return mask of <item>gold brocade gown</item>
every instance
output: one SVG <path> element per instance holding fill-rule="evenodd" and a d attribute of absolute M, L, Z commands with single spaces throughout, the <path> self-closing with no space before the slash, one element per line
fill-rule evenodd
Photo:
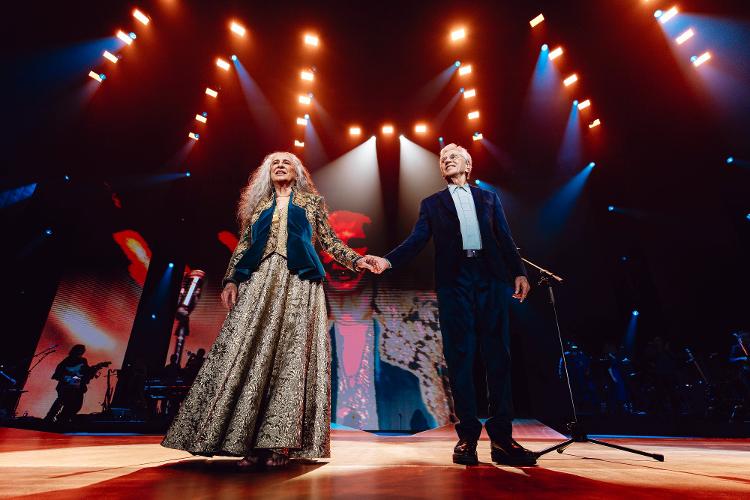
<path fill-rule="evenodd" d="M 323 286 L 319 281 L 302 280 L 288 270 L 286 259 L 287 219 L 288 207 L 276 206 L 270 234 L 261 264 L 248 281 L 240 283 L 237 303 L 230 311 L 194 383 L 162 443 L 166 447 L 185 450 L 198 455 L 247 456 L 252 449 L 290 448 L 290 457 L 313 458 L 330 457 L 330 414 L 331 408 L 330 343 Z M 326 212 L 322 222 L 318 232 L 328 231 L 328 236 L 340 243 L 328 225 Z M 351 257 L 358 255 L 345 247 L 344 252 Z"/>

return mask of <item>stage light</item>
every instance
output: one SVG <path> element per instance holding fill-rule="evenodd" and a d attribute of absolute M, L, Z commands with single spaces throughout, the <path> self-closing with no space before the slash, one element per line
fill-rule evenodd
<path fill-rule="evenodd" d="M 585 109 L 590 107 L 591 104 L 589 99 L 584 100 L 584 101 L 577 104 L 578 109 L 581 110 Z"/>
<path fill-rule="evenodd" d="M 231 57 L 232 61 L 237 61 L 238 58 L 234 53 Z"/>
<path fill-rule="evenodd" d="M 121 40 L 124 43 L 128 45 L 132 44 L 133 40 L 134 39 L 120 30 L 116 34 L 117 38 Z"/>
<path fill-rule="evenodd" d="M 749 220 L 750 220 L 750 213 L 749 213 L 746 215 L 746 219 Z"/>
<path fill-rule="evenodd" d="M 316 47 L 319 45 L 319 39 L 317 35 L 311 34 L 310 35 L 309 33 L 304 35 L 304 43 L 311 46 Z"/>
<path fill-rule="evenodd" d="M 361 134 L 361 128 L 357 126 L 353 126 L 349 128 L 349 135 L 352 136 L 360 136 Z"/>
<path fill-rule="evenodd" d="M 596 163 L 592 161 L 588 165 L 589 168 L 592 168 L 596 166 Z"/>
<path fill-rule="evenodd" d="M 204 116 L 200 114 L 196 114 L 195 117 L 196 120 L 202 123 L 206 123 L 207 122 L 207 118 Z"/>
<path fill-rule="evenodd" d="M 462 62 L 458 60 L 454 62 L 454 66 L 458 68 L 459 67 L 460 67 L 462 63 L 460 63 Z"/>
<path fill-rule="evenodd" d="M 705 52 L 699 56 L 693 56 L 691 57 L 691 61 L 695 67 L 697 67 L 701 65 L 707 61 L 712 57 L 710 52 L 708 51 Z"/>
<path fill-rule="evenodd" d="M 66 181 L 70 181 L 70 177 L 69 175 L 65 175 L 64 178 Z"/>
<path fill-rule="evenodd" d="M 460 28 L 451 32 L 450 36 L 451 36 L 452 41 L 455 41 L 466 38 L 466 32 L 464 28 Z"/>
<path fill-rule="evenodd" d="M 384 125 L 381 130 L 383 134 L 388 135 L 392 135 L 394 132 L 394 127 L 391 125 Z"/>
<path fill-rule="evenodd" d="M 91 78 L 101 83 L 105 78 L 104 74 L 100 74 L 93 71 L 90 71 L 88 75 Z"/>
<path fill-rule="evenodd" d="M 458 71 L 458 75 L 463 76 L 469 74 L 472 72 L 472 67 L 471 65 L 467 65 L 465 66 L 461 66 Z"/>
<path fill-rule="evenodd" d="M 129 35 L 130 38 L 134 40 L 138 37 L 137 36 L 134 32 L 130 32 Z"/>
<path fill-rule="evenodd" d="M 304 142 L 297 140 L 294 141 L 294 146 L 300 148 L 304 148 Z"/>
<path fill-rule="evenodd" d="M 298 98 L 298 102 L 301 104 L 306 105 L 310 105 L 311 101 L 311 97 L 307 95 L 299 95 Z"/>
<path fill-rule="evenodd" d="M 168 266 L 170 269 L 174 267 L 174 263 L 170 262 L 168 265 Z"/>
<path fill-rule="evenodd" d="M 216 65 L 220 68 L 226 71 L 228 71 L 230 67 L 230 64 L 224 60 L 220 58 L 216 58 Z"/>
<path fill-rule="evenodd" d="M 151 314 L 151 319 L 154 320 L 156 319 L 156 314 L 151 313 L 153 314 Z"/>
<path fill-rule="evenodd" d="M 621 259 L 622 262 L 626 262 L 628 259 L 628 257 L 626 256 L 622 256 Z"/>
<path fill-rule="evenodd" d="M 477 110 L 470 112 L 467 114 L 467 118 L 471 120 L 479 118 L 479 111 L 475 111 Z"/>
<path fill-rule="evenodd" d="M 564 82 L 563 82 L 566 87 L 569 86 L 578 81 L 578 77 L 575 73 L 565 78 Z"/>
<path fill-rule="evenodd" d="M 728 158 L 727 156 L 726 162 L 727 164 L 731 164 L 734 163 L 734 158 L 733 156 L 729 156 Z"/>
<path fill-rule="evenodd" d="M 200 137 L 198 133 L 190 132 L 189 134 L 189 138 L 193 140 L 199 140 L 199 136 Z"/>
<path fill-rule="evenodd" d="M 209 95 L 211 97 L 215 98 L 218 96 L 218 92 L 212 89 L 207 87 L 205 91 L 205 94 Z"/>
<path fill-rule="evenodd" d="M 660 23 L 663 24 L 667 23 L 670 20 L 677 15 L 678 11 L 677 7 L 674 6 L 664 12 L 658 11 L 653 15 L 658 18 Z M 657 12 L 661 12 L 661 14 L 657 16 Z"/>
<path fill-rule="evenodd" d="M 550 60 L 553 60 L 557 58 L 563 54 L 563 50 L 562 47 L 558 47 L 556 48 L 550 52 L 548 56 Z"/>
<path fill-rule="evenodd" d="M 637 310 L 633 310 L 632 313 L 633 316 L 639 316 L 639 311 Z"/>
<path fill-rule="evenodd" d="M 587 126 L 591 129 L 592 129 L 601 125 L 601 122 L 598 118 L 594 120 Z"/>
<path fill-rule="evenodd" d="M 306 118 L 302 118 L 298 117 L 296 121 L 297 125 L 305 126 L 308 124 L 308 120 Z"/>
<path fill-rule="evenodd" d="M 50 228 L 46 228 L 44 232 L 45 235 L 50 236 L 53 234 L 53 230 Z"/>
<path fill-rule="evenodd" d="M 545 20 L 544 16 L 540 13 L 539 15 L 534 18 L 529 22 L 531 27 L 534 28 Z"/>
<path fill-rule="evenodd" d="M 476 141 L 483 139 L 483 134 L 479 132 L 475 132 L 472 137 L 473 140 Z"/>
<path fill-rule="evenodd" d="M 476 90 L 474 89 L 470 89 L 463 92 L 463 96 L 465 99 L 472 98 L 476 96 Z"/>
<path fill-rule="evenodd" d="M 579 103 L 579 102 L 576 98 L 573 102 L 573 106 L 576 106 L 577 107 Z"/>
<path fill-rule="evenodd" d="M 118 60 L 117 56 L 116 56 L 110 52 L 105 50 L 103 53 L 103 57 L 112 62 L 112 63 L 116 63 L 119 61 Z"/>
<path fill-rule="evenodd" d="M 545 52 L 549 50 L 549 47 L 546 43 L 542 45 L 541 48 L 542 51 Z"/>
<path fill-rule="evenodd" d="M 677 37 L 675 40 L 678 45 L 682 44 L 694 36 L 694 32 L 692 28 L 689 28 Z"/>
<path fill-rule="evenodd" d="M 415 125 L 415 133 L 420 134 L 425 134 L 427 131 L 427 125 L 425 124 L 421 124 L 421 123 Z"/>
<path fill-rule="evenodd" d="M 313 81 L 314 79 L 314 73 L 311 71 L 307 70 L 303 70 L 300 74 L 300 78 L 303 80 L 308 81 Z"/>
<path fill-rule="evenodd" d="M 607 208 L 609 212 L 613 212 L 615 207 L 611 205 L 610 204 Z"/>
<path fill-rule="evenodd" d="M 145 25 L 149 24 L 150 20 L 146 15 L 136 8 L 137 9 L 134 9 L 132 14 L 134 18 L 138 20 L 140 22 Z"/>
<path fill-rule="evenodd" d="M 234 21 L 233 20 L 230 24 L 230 30 L 237 35 L 241 37 L 245 37 L 246 30 L 243 26 Z"/>
<path fill-rule="evenodd" d="M 190 171 L 187 171 L 185 174 L 186 177 L 190 177 L 191 175 Z"/>

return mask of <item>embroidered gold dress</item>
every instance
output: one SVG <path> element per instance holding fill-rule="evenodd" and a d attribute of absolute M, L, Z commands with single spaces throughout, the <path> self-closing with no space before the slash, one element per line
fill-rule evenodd
<path fill-rule="evenodd" d="M 167 447 L 185 450 L 198 455 L 246 456 L 252 449 L 290 448 L 290 457 L 313 458 L 330 456 L 330 414 L 331 408 L 330 341 L 327 330 L 327 315 L 322 282 L 301 279 L 287 268 L 287 237 L 291 226 L 286 218 L 292 203 L 304 209 L 307 221 L 313 230 L 313 237 L 340 263 L 351 269 L 360 255 L 342 243 L 328 223 L 328 215 L 322 198 L 312 194 L 295 192 L 288 206 L 275 206 L 270 232 L 260 265 L 247 281 L 240 282 L 237 303 L 228 314 L 222 328 L 162 444 Z M 225 280 L 230 279 L 241 256 L 253 245 L 251 226 L 245 230 L 231 259 Z M 251 219 L 251 224 L 264 211 L 273 206 L 273 198 L 260 202 Z"/>

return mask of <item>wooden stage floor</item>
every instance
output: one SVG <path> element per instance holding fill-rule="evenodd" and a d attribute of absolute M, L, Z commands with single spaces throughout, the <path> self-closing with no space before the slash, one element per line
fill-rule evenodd
<path fill-rule="evenodd" d="M 481 465 L 469 468 L 452 464 L 451 453 L 455 438 L 452 428 L 446 427 L 408 436 L 383 437 L 355 430 L 333 430 L 332 459 L 313 463 L 295 463 L 285 470 L 266 472 L 235 472 L 234 461 L 226 458 L 206 459 L 159 447 L 160 436 L 105 436 L 68 435 L 16 429 L 0 428 L 0 497 L 46 499 L 70 498 L 187 499 L 212 498 L 344 498 L 348 499 L 391 498 L 422 499 L 529 497 L 534 498 L 666 498 L 750 498 L 750 439 L 718 439 L 634 438 L 609 440 L 666 455 L 665 463 L 590 444 L 574 444 L 562 454 L 554 453 L 544 456 L 536 467 L 518 468 L 492 465 L 485 435 L 479 447 Z M 515 437 L 526 446 L 537 451 L 558 441 L 562 436 L 536 421 L 520 421 L 515 424 Z"/>

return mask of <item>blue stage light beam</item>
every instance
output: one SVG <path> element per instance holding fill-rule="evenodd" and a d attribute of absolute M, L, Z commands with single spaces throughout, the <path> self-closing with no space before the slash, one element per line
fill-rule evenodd
<path fill-rule="evenodd" d="M 541 208 L 538 223 L 540 227 L 540 233 L 545 234 L 548 239 L 554 239 L 563 229 L 573 211 L 591 173 L 595 166 L 592 161 L 577 174 L 562 186 Z"/>
<path fill-rule="evenodd" d="M 308 118 L 307 123 L 304 128 L 304 141 L 305 145 L 303 155 L 304 161 L 307 168 L 313 170 L 318 168 L 328 163 L 329 161 L 328 156 L 316 130 L 313 121 Z"/>
<path fill-rule="evenodd" d="M 437 115 L 433 121 L 432 120 L 432 125 L 435 130 L 439 130 L 442 126 L 461 98 L 462 95 L 461 92 L 457 92 L 446 104 Z"/>
<path fill-rule="evenodd" d="M 284 137 L 286 136 L 282 122 L 278 114 L 260 88 L 245 68 L 240 59 L 238 57 L 233 63 L 249 110 L 259 128 L 266 138 L 273 144 L 278 143 L 279 137 Z"/>
<path fill-rule="evenodd" d="M 558 165 L 562 171 L 569 171 L 582 163 L 582 148 L 580 114 L 578 107 L 578 102 L 574 101 L 570 109 L 568 120 L 558 156 Z"/>
<path fill-rule="evenodd" d="M 33 183 L 24 186 L 0 192 L 0 208 L 5 208 L 32 197 L 37 187 L 37 183 Z"/>
<path fill-rule="evenodd" d="M 460 65 L 454 63 L 443 70 L 420 89 L 417 93 L 412 103 L 416 109 L 422 109 L 430 106 L 445 88 Z"/>
<path fill-rule="evenodd" d="M 633 310 L 630 316 L 623 344 L 625 349 L 626 354 L 630 356 L 634 353 L 637 329 L 638 318 L 640 314 L 638 310 Z"/>

